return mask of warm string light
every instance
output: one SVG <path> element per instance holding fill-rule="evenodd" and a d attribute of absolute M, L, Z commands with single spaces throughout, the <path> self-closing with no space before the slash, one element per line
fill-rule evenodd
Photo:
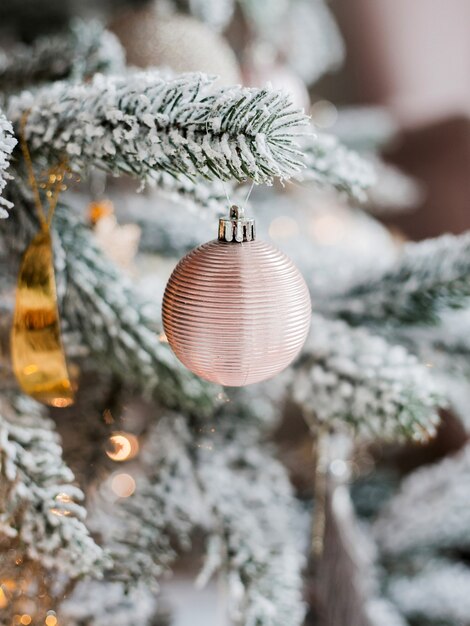
<path fill-rule="evenodd" d="M 288 239 L 296 235 L 298 235 L 300 231 L 298 222 L 294 218 L 287 216 L 279 216 L 274 218 L 270 224 L 268 232 L 269 236 L 274 240 L 279 240 Z"/>
<path fill-rule="evenodd" d="M 104 199 L 99 201 L 91 202 L 88 209 L 88 213 L 90 221 L 92 225 L 95 225 L 103 218 L 112 216 L 114 213 L 114 207 L 112 202 L 108 199 Z"/>
<path fill-rule="evenodd" d="M 47 611 L 47 615 L 44 621 L 45 626 L 58 626 L 58 620 L 55 611 Z"/>
<path fill-rule="evenodd" d="M 107 457 L 116 462 L 122 462 L 130 460 L 138 454 L 140 445 L 136 436 L 130 433 L 124 432 L 115 432 L 109 438 L 109 445 L 110 449 L 106 450 Z"/>
<path fill-rule="evenodd" d="M 111 489 L 115 495 L 121 498 L 126 498 L 131 496 L 135 491 L 136 487 L 136 483 L 134 479 L 130 474 L 124 473 L 117 473 L 112 477 L 111 482 Z"/>
<path fill-rule="evenodd" d="M 346 233 L 346 221 L 336 215 L 325 213 L 325 214 L 313 217 L 310 221 L 308 228 L 312 237 L 322 245 L 331 245 L 339 243 L 344 237 Z"/>
<path fill-rule="evenodd" d="M 7 623 L 11 626 L 60 626 L 55 610 L 51 608 L 53 601 L 49 593 L 49 584 L 45 572 L 37 562 L 30 561 L 22 555 L 12 555 L 10 566 L 6 563 L 2 571 L 4 575 L 6 566 L 9 572 L 9 577 L 0 579 L 0 611 L 9 611 L 10 618 Z M 60 493 L 59 497 L 69 498 L 68 494 Z"/>
<path fill-rule="evenodd" d="M 55 498 L 56 502 L 66 504 L 73 502 L 72 498 L 68 494 L 64 493 L 59 493 Z M 60 517 L 66 517 L 71 515 L 71 511 L 66 509 L 60 508 L 51 508 L 50 511 L 53 514 Z"/>

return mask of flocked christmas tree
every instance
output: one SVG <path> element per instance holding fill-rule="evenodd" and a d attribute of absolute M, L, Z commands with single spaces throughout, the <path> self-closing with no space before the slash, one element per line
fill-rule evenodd
<path fill-rule="evenodd" d="M 413 182 L 379 161 L 378 148 L 391 131 L 388 118 L 377 112 L 346 111 L 337 126 L 340 137 L 320 133 L 290 93 L 273 88 L 231 86 L 204 73 L 177 74 L 158 58 L 159 46 L 150 46 L 151 64 L 166 66 L 141 69 L 125 66 L 125 54 L 116 37 L 95 22 L 69 21 L 69 10 L 52 3 L 49 9 L 62 27 L 53 34 L 28 36 L 29 43 L 12 43 L 0 54 L 0 213 L 1 396 L 0 403 L 0 623 L 80 626 L 165 624 L 168 618 L 159 588 L 180 555 L 203 537 L 205 558 L 197 582 L 203 586 L 214 574 L 226 581 L 230 622 L 245 626 L 301 626 L 306 610 L 302 579 L 308 560 L 334 586 L 338 551 L 328 560 L 335 507 L 328 503 L 346 487 L 336 481 L 365 441 L 425 441 L 435 434 L 440 408 L 450 404 L 459 413 L 466 387 L 468 316 L 449 310 L 467 307 L 470 240 L 464 235 L 399 246 L 370 215 L 394 204 L 404 208 L 418 192 Z M 205 382 L 187 371 L 172 354 L 159 322 L 165 261 L 212 237 L 216 216 L 228 213 L 226 196 L 243 203 L 252 182 L 256 185 L 248 210 L 271 225 L 270 234 L 299 264 L 311 292 L 313 311 L 309 338 L 294 365 L 274 381 L 234 391 Z M 381 550 L 353 572 L 368 581 L 352 599 L 340 588 L 330 588 L 322 597 L 348 614 L 348 602 L 362 602 L 361 624 L 467 624 L 466 565 L 448 552 L 468 547 L 464 502 L 467 453 L 411 477 L 372 523 L 372 538 Z M 252 74 L 277 81 L 281 69 L 308 85 L 341 61 L 344 48 L 324 1 L 291 0 L 269 14 L 264 2 L 159 2 L 142 16 L 171 28 L 189 19 L 195 29 L 249 27 L 250 45 L 237 52 Z M 38 208 L 59 199 L 51 225 L 61 333 L 76 399 L 72 407 L 48 410 L 21 392 L 13 375 L 8 343 L 20 260 L 39 228 Z M 269 438 L 279 425 L 285 403 L 297 406 L 318 445 L 313 557 L 304 518 L 311 514 L 311 501 L 300 502 Z M 108 214 L 109 204 L 103 201 L 105 180 L 119 218 L 141 227 L 141 250 L 130 276 L 118 253 L 129 244 L 129 232 Z M 350 531 L 362 535 L 349 508 Z M 8 1 L 12 23 L 20 3 Z M 435 502 L 433 526 L 427 520 L 427 509 Z M 446 598 L 440 605 L 435 588 Z M 132 182 L 145 191 L 138 196 Z"/>

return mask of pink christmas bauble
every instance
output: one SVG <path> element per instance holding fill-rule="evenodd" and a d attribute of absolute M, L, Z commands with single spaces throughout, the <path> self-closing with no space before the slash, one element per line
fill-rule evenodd
<path fill-rule="evenodd" d="M 285 369 L 297 355 L 302 347 L 309 329 L 311 316 L 311 304 L 308 289 L 299 271 L 287 256 L 269 244 L 262 241 L 243 239 L 239 242 L 235 238 L 231 241 L 215 240 L 195 248 L 179 262 L 167 284 L 163 301 L 163 325 L 169 343 L 178 358 L 187 368 L 204 379 L 227 386 L 243 386 L 270 378 Z"/>

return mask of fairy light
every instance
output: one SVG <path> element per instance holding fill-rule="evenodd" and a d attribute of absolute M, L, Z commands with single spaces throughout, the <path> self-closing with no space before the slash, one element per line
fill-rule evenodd
<path fill-rule="evenodd" d="M 48 626 L 57 626 L 58 622 L 56 615 L 52 612 L 45 617 L 45 625 Z"/>
<path fill-rule="evenodd" d="M 20 619 L 20 624 L 23 626 L 28 626 L 30 625 L 32 621 L 32 617 L 28 614 L 23 614 Z"/>
<path fill-rule="evenodd" d="M 269 236 L 273 239 L 277 240 L 282 239 L 287 239 L 293 237 L 299 233 L 299 225 L 297 221 L 291 217 L 287 216 L 279 216 L 273 219 L 269 227 Z"/>
<path fill-rule="evenodd" d="M 337 216 L 332 214 L 325 214 L 313 217 L 309 224 L 309 231 L 312 237 L 320 243 L 324 245 L 332 245 L 339 242 L 345 236 L 346 228 L 345 221 Z"/>
<path fill-rule="evenodd" d="M 66 493 L 62 492 L 55 497 L 56 501 L 64 503 L 68 503 L 72 502 L 72 499 L 70 495 Z"/>
<path fill-rule="evenodd" d="M 346 475 L 348 471 L 348 467 L 346 462 L 341 459 L 336 459 L 331 462 L 329 470 L 336 477 L 340 478 Z"/>
<path fill-rule="evenodd" d="M 161 332 L 158 337 L 159 341 L 162 343 L 168 343 L 168 340 L 166 334 L 163 332 Z"/>
<path fill-rule="evenodd" d="M 138 454 L 139 448 L 139 443 L 137 437 L 130 433 L 122 432 L 118 432 L 112 434 L 109 438 L 110 449 L 106 451 L 107 456 L 112 460 L 116 462 L 123 462 L 132 459 Z"/>
<path fill-rule="evenodd" d="M 136 488 L 136 484 L 134 479 L 131 475 L 124 473 L 120 473 L 114 475 L 111 481 L 111 488 L 114 494 L 121 498 L 126 498 L 131 496 L 134 492 Z"/>
<path fill-rule="evenodd" d="M 67 504 L 73 502 L 72 498 L 67 494 L 62 492 L 58 494 L 55 498 L 56 502 Z M 66 509 L 58 508 L 51 508 L 50 511 L 53 514 L 59 517 L 66 517 L 71 515 L 71 511 Z"/>
<path fill-rule="evenodd" d="M 73 400 L 68 398 L 60 397 L 58 397 L 51 400 L 51 405 L 58 408 L 64 408 L 69 406 L 73 404 Z"/>

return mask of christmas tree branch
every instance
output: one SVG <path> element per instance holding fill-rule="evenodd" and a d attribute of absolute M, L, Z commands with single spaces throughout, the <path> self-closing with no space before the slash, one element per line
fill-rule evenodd
<path fill-rule="evenodd" d="M 115 582 L 85 580 L 79 582 L 70 596 L 66 598 L 59 608 L 58 614 L 60 622 L 72 626 L 128 626 L 132 625 L 145 626 L 169 626 L 169 622 L 165 618 L 158 615 L 158 600 L 149 588 L 141 584 L 128 590 L 123 583 Z"/>
<path fill-rule="evenodd" d="M 52 424 L 40 411 L 37 404 L 26 398 L 19 396 L 10 401 L 4 395 L 0 400 L 0 468 L 2 479 L 0 495 L 0 534 L 13 540 L 19 540 L 24 546 L 29 557 L 42 563 L 44 567 L 61 571 L 72 577 L 88 574 L 100 576 L 104 567 L 109 564 L 102 551 L 92 539 L 84 523 L 86 511 L 78 502 L 83 499 L 83 492 L 73 484 L 74 476 L 62 459 L 62 450 Z"/>
<path fill-rule="evenodd" d="M 437 324 L 442 311 L 451 308 L 459 308 L 467 305 L 470 294 L 470 233 L 457 236 L 446 235 L 419 243 L 411 243 L 404 246 L 403 254 L 394 266 L 353 286 L 344 294 L 331 303 L 334 312 L 354 324 L 369 323 L 382 325 L 385 321 L 396 324 Z"/>
<path fill-rule="evenodd" d="M 64 315 L 70 330 L 79 332 L 83 343 L 95 357 L 129 384 L 134 385 L 147 395 L 151 395 L 167 407 L 201 415 L 211 413 L 217 402 L 216 398 L 219 388 L 203 381 L 192 374 L 177 361 L 164 338 L 160 338 L 154 316 L 155 304 L 146 306 L 141 297 L 132 289 L 130 284 L 104 255 L 95 242 L 91 233 L 72 213 L 66 210 L 56 214 L 55 223 L 63 252 L 63 277 L 67 286 L 62 304 Z"/>
<path fill-rule="evenodd" d="M 54 35 L 39 37 L 31 45 L 17 44 L 6 51 L 0 51 L 0 91 L 9 92 L 30 87 L 35 84 L 63 79 L 74 81 L 88 79 L 98 72 L 107 73 L 122 72 L 125 66 L 124 54 L 120 44 L 113 34 L 104 30 L 99 22 L 75 20 L 67 31 Z"/>
<path fill-rule="evenodd" d="M 261 452 L 256 428 L 244 428 L 242 433 L 219 426 L 219 420 L 206 428 L 188 424 L 187 419 L 176 415 L 166 415 L 154 428 L 145 449 L 144 462 L 147 468 L 146 476 L 138 479 L 136 492 L 113 511 L 110 519 L 105 515 L 96 519 L 112 538 L 108 547 L 116 564 L 113 574 L 125 582 L 136 584 L 139 580 L 153 585 L 167 570 L 176 556 L 172 541 L 184 548 L 189 546 L 192 531 L 196 528 L 205 530 L 209 538 L 205 565 L 198 582 L 202 585 L 219 568 L 227 578 L 233 600 L 230 613 L 235 623 L 265 626 L 300 626 L 303 615 L 300 572 L 303 560 L 290 532 L 295 507 L 289 483 L 284 470 L 266 451 Z M 121 515 L 126 524 L 120 523 Z"/>
<path fill-rule="evenodd" d="M 158 590 L 158 580 L 168 571 L 177 555 L 176 546 L 186 550 L 190 545 L 190 537 L 194 528 L 202 523 L 200 491 L 196 479 L 191 450 L 196 444 L 186 419 L 178 415 L 170 414 L 163 417 L 152 430 L 146 443 L 142 457 L 142 463 L 147 472 L 137 478 L 137 486 L 134 495 L 119 503 L 106 507 L 106 493 L 110 493 L 109 486 L 106 482 L 100 491 L 97 507 L 98 511 L 91 525 L 106 536 L 106 547 L 116 562 L 111 575 L 113 579 L 135 586 L 140 581 Z"/>
<path fill-rule="evenodd" d="M 79 341 L 80 345 L 67 345 L 67 351 L 79 354 L 85 350 L 119 378 L 167 407 L 202 416 L 212 413 L 218 402 L 216 397 L 220 389 L 196 377 L 179 363 L 156 326 L 155 303 L 147 302 L 133 289 L 130 283 L 106 257 L 95 241 L 92 233 L 70 209 L 58 206 L 53 225 L 57 235 L 55 242 L 55 264 L 60 308 L 67 333 L 72 341 Z M 10 191 L 18 210 L 12 213 L 3 230 L 3 242 L 10 253 L 17 255 L 23 251 L 38 229 L 34 206 L 24 188 L 15 183 L 10 186 Z"/>
<path fill-rule="evenodd" d="M 13 135 L 13 129 L 11 123 L 8 121 L 0 110 L 0 218 L 5 218 L 8 214 L 6 210 L 12 207 L 12 204 L 4 198 L 2 198 L 2 193 L 6 185 L 9 178 L 7 171 L 8 167 L 9 167 L 10 157 L 17 142 Z"/>
<path fill-rule="evenodd" d="M 444 550 L 453 548 L 460 549 L 470 547 L 470 513 L 467 505 L 468 499 L 467 487 L 470 483 L 470 448 L 468 444 L 458 455 L 444 459 L 436 464 L 418 469 L 406 478 L 402 483 L 399 493 L 393 497 L 376 520 L 374 527 L 374 533 L 381 549 L 385 554 L 397 557 L 412 551 L 434 549 Z"/>
<path fill-rule="evenodd" d="M 429 562 L 424 567 L 421 563 L 416 570 L 405 575 L 398 575 L 392 576 L 387 585 L 387 592 L 393 602 L 411 623 L 427 625 L 444 625 L 455 626 L 467 622 L 470 611 L 470 597 L 468 591 L 470 583 L 470 570 L 466 564 L 443 558 L 436 558 Z"/>
<path fill-rule="evenodd" d="M 205 437 L 198 449 L 198 477 L 206 503 L 210 507 L 215 523 L 215 528 L 209 539 L 205 566 L 198 581 L 202 584 L 215 570 L 221 570 L 227 581 L 231 602 L 229 606 L 230 616 L 235 624 L 258 626 L 299 626 L 303 623 L 304 609 L 302 598 L 301 570 L 304 564 L 299 541 L 293 539 L 292 527 L 296 516 L 296 507 L 285 469 L 271 455 L 269 451 L 263 450 L 257 440 L 251 441 L 248 432 L 238 434 L 235 439 L 225 437 L 222 429 L 218 429 L 214 435 Z"/>
<path fill-rule="evenodd" d="M 154 70 L 117 77 L 95 76 L 91 82 L 75 85 L 64 82 L 41 88 L 33 94 L 26 92 L 10 99 L 9 109 L 14 123 L 18 124 L 24 112 L 29 112 L 25 134 L 34 158 L 43 157 L 48 164 L 66 157 L 71 168 L 81 172 L 93 164 L 115 175 L 128 174 L 142 180 L 158 180 L 161 172 L 192 179 L 253 180 L 257 183 L 271 182 L 274 177 L 288 178 L 302 170 L 302 155 L 297 147 L 297 138 L 308 128 L 305 116 L 291 104 L 287 96 L 274 91 L 235 87 L 216 89 L 211 78 L 198 74 L 190 74 L 167 80 Z"/>
<path fill-rule="evenodd" d="M 310 181 L 323 186 L 328 186 L 347 193 L 355 199 L 364 200 L 366 196 L 366 190 L 373 185 L 376 179 L 372 163 L 341 144 L 335 136 L 321 133 L 317 133 L 312 136 L 307 137 L 301 142 L 301 147 L 305 155 L 306 168 L 295 177 L 301 181 Z"/>
<path fill-rule="evenodd" d="M 438 421 L 437 408 L 443 401 L 436 390 L 436 385 L 426 367 L 420 364 L 415 356 L 408 353 L 404 347 L 391 345 L 381 337 L 371 335 L 364 329 L 355 329 L 340 321 L 327 320 L 319 315 L 314 315 L 312 321 L 312 331 L 304 349 L 293 383 L 293 396 L 305 413 L 321 423 L 336 421 L 348 424 L 363 435 L 382 438 L 411 437 L 419 440 L 425 439 L 434 433 Z"/>

